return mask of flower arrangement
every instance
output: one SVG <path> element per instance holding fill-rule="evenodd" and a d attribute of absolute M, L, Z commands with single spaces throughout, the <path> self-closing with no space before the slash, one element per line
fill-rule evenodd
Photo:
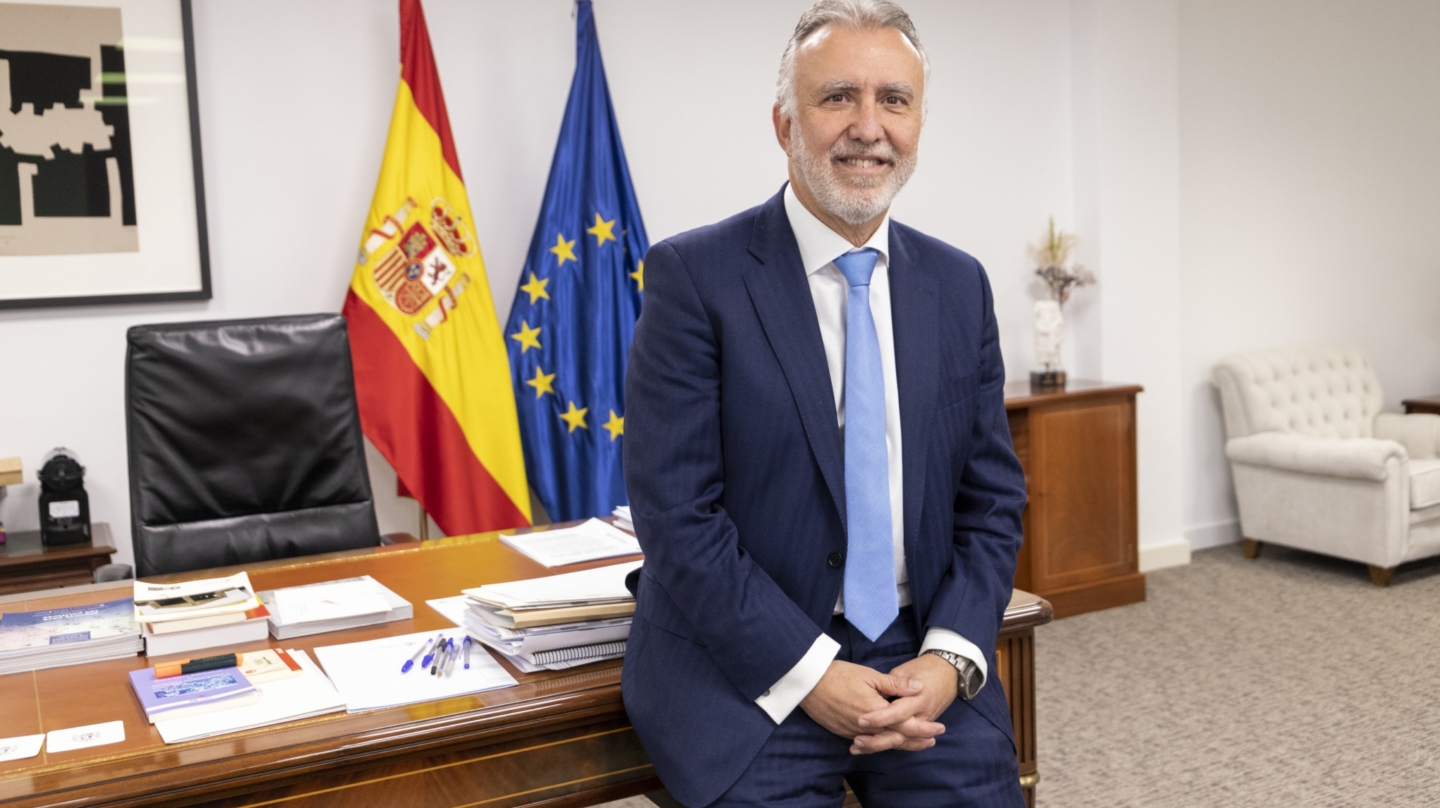
<path fill-rule="evenodd" d="M 1034 273 L 1046 284 L 1051 299 L 1062 305 L 1067 302 L 1074 288 L 1095 284 L 1097 280 L 1092 272 L 1080 265 L 1069 266 L 1076 239 L 1074 234 L 1056 231 L 1052 216 L 1049 221 L 1048 233 L 1039 245 L 1029 245 L 1029 253 L 1039 266 Z"/>

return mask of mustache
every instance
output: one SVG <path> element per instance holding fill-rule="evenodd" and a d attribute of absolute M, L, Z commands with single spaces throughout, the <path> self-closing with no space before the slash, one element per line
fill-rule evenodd
<path fill-rule="evenodd" d="M 892 145 L 886 142 L 866 143 L 855 141 L 836 143 L 829 151 L 829 156 L 832 160 L 855 159 L 874 159 L 893 165 L 898 162 L 898 154 Z"/>

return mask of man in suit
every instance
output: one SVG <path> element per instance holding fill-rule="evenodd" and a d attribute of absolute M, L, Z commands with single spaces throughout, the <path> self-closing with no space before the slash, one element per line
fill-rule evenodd
<path fill-rule="evenodd" d="M 973 257 L 888 218 L 890 202 L 914 170 L 929 67 L 909 16 L 887 0 L 822 0 L 803 15 L 783 57 L 773 121 L 789 160 L 789 185 L 762 206 L 654 245 L 646 259 L 647 294 L 629 357 L 624 467 L 634 520 L 647 559 L 636 582 L 637 608 L 622 679 L 626 709 L 666 788 L 687 806 L 839 806 L 847 779 L 866 806 L 1013 806 L 1022 804 L 1008 710 L 1000 685 L 990 680 L 1000 622 L 1011 591 L 1025 496 L 1022 472 L 1012 450 L 1003 403 L 1003 373 L 989 281 Z"/>

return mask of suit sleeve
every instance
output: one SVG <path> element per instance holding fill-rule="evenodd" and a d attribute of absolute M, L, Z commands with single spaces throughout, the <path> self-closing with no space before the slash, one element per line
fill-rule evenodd
<path fill-rule="evenodd" d="M 672 246 L 662 241 L 647 254 L 645 300 L 629 354 L 626 384 L 625 480 L 636 530 L 646 557 L 643 574 L 675 608 L 646 604 L 646 583 L 640 584 L 639 616 L 664 617 L 677 610 L 686 624 L 666 627 L 701 644 L 724 675 L 749 702 L 757 699 L 805 657 L 822 631 L 739 546 L 737 528 L 722 506 L 726 474 L 721 436 L 721 344 L 687 267 Z"/>
<path fill-rule="evenodd" d="M 1013 589 L 1016 558 L 1023 539 L 1022 515 L 1026 500 L 1024 477 L 1011 440 L 1004 403 L 1004 372 L 990 286 L 982 270 L 980 276 L 982 322 L 975 416 L 967 458 L 957 482 L 953 506 L 953 551 L 950 566 L 927 617 L 927 626 L 952 630 L 988 654 L 995 648 L 1001 623 Z"/>

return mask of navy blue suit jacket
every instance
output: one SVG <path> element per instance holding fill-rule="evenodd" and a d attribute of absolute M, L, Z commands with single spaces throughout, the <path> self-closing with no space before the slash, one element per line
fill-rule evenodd
<path fill-rule="evenodd" d="M 647 254 L 645 301 L 629 356 L 624 469 L 636 530 L 647 559 L 638 582 L 637 611 L 624 664 L 622 687 L 627 713 L 669 791 L 685 804 L 702 805 L 715 800 L 738 778 L 776 726 L 754 701 L 797 664 L 830 620 L 844 576 L 828 559 L 846 550 L 843 448 L 817 315 L 781 193 L 758 208 L 658 243 Z M 892 221 L 889 266 L 904 463 L 904 543 L 918 633 L 937 625 L 957 632 L 987 652 L 992 673 L 997 634 L 1012 588 L 1025 496 L 1023 474 L 1013 451 L 1003 404 L 1004 375 L 990 288 L 982 266 L 968 254 Z M 971 705 L 1009 736 L 1012 728 L 1002 689 L 994 675 Z"/>

